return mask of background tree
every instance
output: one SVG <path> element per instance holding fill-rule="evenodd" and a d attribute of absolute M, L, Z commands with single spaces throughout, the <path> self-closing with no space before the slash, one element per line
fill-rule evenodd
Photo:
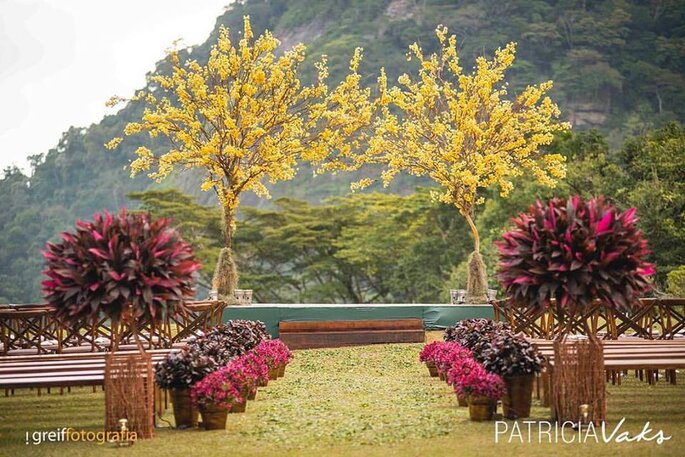
<path fill-rule="evenodd" d="M 223 211 L 223 245 L 213 279 L 213 287 L 223 297 L 231 300 L 237 281 L 237 274 L 231 248 L 235 226 L 235 213 L 241 194 L 250 190 L 262 197 L 270 196 L 264 181 L 274 182 L 291 179 L 295 175 L 297 160 L 322 161 L 332 150 L 348 151 L 359 146 L 359 138 L 355 136 L 361 127 L 368 124 L 372 113 L 368 90 L 360 90 L 357 70 L 361 59 L 361 48 L 356 50 L 350 64 L 350 72 L 334 90 L 330 91 L 325 83 L 328 76 L 325 57 L 315 65 L 319 77 L 310 85 L 303 85 L 298 78 L 298 71 L 305 58 L 305 45 L 299 44 L 279 56 L 274 54 L 280 43 L 268 30 L 254 40 L 249 19 L 246 15 L 243 34 L 237 46 L 232 43 L 228 28 L 220 27 L 217 45 L 212 48 L 206 66 L 191 59 L 182 64 L 178 52 L 174 49 L 169 56 L 172 67 L 171 74 L 152 76 L 153 87 L 136 95 L 135 99 L 144 101 L 148 106 L 139 122 L 128 123 L 124 131 L 127 136 L 146 131 L 153 137 L 164 136 L 171 145 L 168 149 L 154 152 L 143 145 L 136 150 L 137 158 L 130 166 L 132 175 L 149 170 L 148 177 L 161 181 L 177 169 L 200 168 L 205 176 L 201 186 L 203 191 L 214 190 Z M 106 146 L 113 149 L 121 142 L 121 138 L 114 138 Z"/>
<path fill-rule="evenodd" d="M 368 149 L 359 155 L 354 151 L 343 151 L 322 166 L 329 170 L 355 170 L 365 163 L 383 164 L 382 180 L 385 186 L 400 172 L 429 177 L 443 188 L 441 192 L 434 192 L 434 196 L 442 202 L 454 205 L 465 218 L 474 236 L 474 249 L 469 261 L 467 296 L 468 302 L 481 302 L 486 299 L 487 279 L 480 251 L 480 236 L 474 220 L 476 207 L 484 201 L 482 191 L 495 184 L 499 186 L 501 195 L 506 196 L 513 187 L 513 178 L 529 172 L 540 183 L 552 186 L 565 174 L 562 155 L 541 152 L 540 147 L 553 141 L 555 132 L 568 128 L 567 124 L 554 121 L 560 115 L 558 107 L 544 94 L 552 87 L 551 81 L 527 87 L 512 100 L 506 99 L 507 87 L 502 82 L 505 71 L 514 62 L 515 44 L 511 43 L 496 52 L 492 61 L 479 56 L 473 74 L 465 74 L 459 62 L 456 45 L 456 36 L 447 37 L 447 28 L 440 26 L 436 30 L 441 52 L 425 56 L 417 43 L 411 44 L 409 57 L 418 59 L 419 73 L 415 81 L 406 73 L 398 79 L 399 85 L 388 89 L 386 75 L 382 69 L 379 81 L 381 114 L 375 125 L 375 130 Z M 367 178 L 356 184 L 362 188 L 372 182 Z"/>

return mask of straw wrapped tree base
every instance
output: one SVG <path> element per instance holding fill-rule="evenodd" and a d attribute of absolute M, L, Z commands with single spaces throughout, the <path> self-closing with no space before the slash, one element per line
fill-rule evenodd
<path fill-rule="evenodd" d="M 554 367 L 551 380 L 552 388 L 552 417 L 559 422 L 592 422 L 596 424 L 605 420 L 606 414 L 606 399 L 603 351 L 602 342 L 594 336 L 587 338 L 577 339 L 565 335 L 554 340 Z M 586 419 L 582 414 L 580 405 L 588 405 Z"/>
<path fill-rule="evenodd" d="M 105 401 L 106 419 L 105 426 L 107 431 L 118 431 L 119 419 L 128 419 L 128 431 L 137 433 L 137 438 L 152 438 L 154 433 L 154 408 L 153 404 L 154 386 L 151 356 L 141 350 L 139 353 L 129 354 L 113 353 L 107 356 L 105 372 Z"/>

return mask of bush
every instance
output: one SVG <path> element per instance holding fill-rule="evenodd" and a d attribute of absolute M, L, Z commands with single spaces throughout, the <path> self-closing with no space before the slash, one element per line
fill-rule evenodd
<path fill-rule="evenodd" d="M 243 355 L 254 348 L 263 341 L 270 339 L 270 337 L 263 322 L 259 321 L 239 320 L 231 320 L 223 324 L 215 327 L 205 334 L 189 342 L 190 349 L 206 355 L 210 357 L 220 366 L 226 365 L 234 358 Z"/>
<path fill-rule="evenodd" d="M 645 260 L 649 252 L 647 242 L 636 225 L 637 219 L 634 208 L 621 213 L 611 205 L 605 203 L 601 197 L 584 201 L 579 195 L 566 200 L 554 198 L 545 204 L 538 200 L 530 209 L 513 220 L 515 228 L 503 235 L 503 240 L 496 243 L 500 255 L 498 279 L 508 295 L 511 304 L 521 303 L 546 309 L 554 299 L 562 308 L 570 308 L 572 312 L 578 307 L 586 307 L 597 298 L 610 306 L 624 308 L 633 305 L 638 298 L 653 287 L 649 277 L 655 273 L 654 266 Z"/>
<path fill-rule="evenodd" d="M 476 397 L 481 396 L 485 396 L 491 399 L 499 399 L 503 397 L 505 392 L 505 384 L 500 376 L 489 372 L 481 365 L 473 359 L 466 359 L 460 364 L 454 367 L 451 376 L 448 372 L 448 378 L 451 378 L 457 395 L 465 397 L 472 396 Z"/>
<path fill-rule="evenodd" d="M 193 403 L 198 406 L 206 406 L 213 405 L 219 408 L 230 410 L 234 404 L 241 404 L 246 401 L 241 392 L 241 386 L 237 380 L 232 377 L 233 373 L 225 367 L 208 375 L 192 387 L 191 396 Z"/>
<path fill-rule="evenodd" d="M 165 360 L 157 364 L 155 368 L 155 381 L 161 388 L 170 389 L 174 388 L 181 389 L 188 388 L 208 375 L 217 369 L 218 367 L 212 358 L 186 348 L 184 348 L 179 351 L 170 353 Z"/>
<path fill-rule="evenodd" d="M 443 336 L 444 340 L 448 342 L 454 342 L 472 351 L 481 340 L 488 341 L 492 338 L 492 335 L 499 333 L 507 333 L 511 332 L 511 327 L 507 323 L 481 318 L 469 319 L 460 321 L 453 326 L 447 328 Z"/>
<path fill-rule="evenodd" d="M 667 292 L 671 295 L 677 297 L 685 297 L 685 266 L 681 266 L 668 273 L 667 278 Z"/>
<path fill-rule="evenodd" d="M 160 321 L 166 316 L 184 312 L 184 301 L 193 298 L 195 274 L 202 267 L 193 257 L 191 246 L 185 243 L 177 231 L 171 228 L 168 219 L 151 220 L 148 214 L 129 214 L 124 210 L 117 216 L 96 214 L 92 222 L 77 221 L 76 231 L 62 233 L 60 242 L 48 244 L 43 254 L 46 260 L 46 268 L 44 272 L 49 278 L 42 283 L 46 301 L 57 307 L 56 317 L 69 324 L 76 325 L 95 321 L 103 314 L 116 322 L 126 318 L 132 318 L 140 322 Z M 129 309 L 133 316 L 128 316 Z"/>
<path fill-rule="evenodd" d="M 503 377 L 538 373 L 542 370 L 543 358 L 531 343 L 526 340 L 523 336 L 506 333 L 499 334 L 494 334 L 490 341 L 484 342 L 475 349 L 476 358 L 487 371 L 497 374 Z"/>

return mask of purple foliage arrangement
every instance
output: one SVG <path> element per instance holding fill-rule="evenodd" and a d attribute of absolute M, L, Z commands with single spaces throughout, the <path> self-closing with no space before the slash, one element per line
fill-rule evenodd
<path fill-rule="evenodd" d="M 622 213 L 599 197 L 585 201 L 579 195 L 566 200 L 556 198 L 544 203 L 539 200 L 526 211 L 513 220 L 515 228 L 503 235 L 503 240 L 496 243 L 500 255 L 498 278 L 510 298 L 510 303 L 523 303 L 546 309 L 554 299 L 559 306 L 572 312 L 589 305 L 596 299 L 614 308 L 624 308 L 632 306 L 640 296 L 651 289 L 652 284 L 649 277 L 655 273 L 654 265 L 645 260 L 649 252 L 646 239 L 636 225 L 637 219 L 634 208 Z"/>
<path fill-rule="evenodd" d="M 95 214 L 93 222 L 77 221 L 75 232 L 63 232 L 58 243 L 49 243 L 43 254 L 46 260 L 46 269 L 43 273 L 50 278 L 42 282 L 46 301 L 57 306 L 57 317 L 70 324 L 77 325 L 88 321 L 93 322 L 103 314 L 117 323 L 124 318 L 140 321 L 158 322 L 166 316 L 184 312 L 184 301 L 193 298 L 195 274 L 202 267 L 193 257 L 191 246 L 183 240 L 167 219 L 152 220 L 148 214 L 130 214 L 123 210 L 119 215 Z"/>

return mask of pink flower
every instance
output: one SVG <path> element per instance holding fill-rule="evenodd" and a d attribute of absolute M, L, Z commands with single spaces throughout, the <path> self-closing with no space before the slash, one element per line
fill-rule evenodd
<path fill-rule="evenodd" d="M 262 341 L 258 346 L 254 348 L 253 352 L 265 361 L 269 368 L 273 368 L 282 365 L 287 365 L 293 357 L 292 353 L 286 345 L 279 339 L 270 340 Z"/>
<path fill-rule="evenodd" d="M 194 405 L 203 406 L 213 405 L 219 408 L 226 409 L 231 409 L 234 404 L 242 404 L 245 400 L 240 391 L 240 387 L 236 384 L 229 371 L 223 368 L 210 374 L 193 386 L 191 390 L 191 397 Z"/>
<path fill-rule="evenodd" d="M 456 366 L 450 371 L 453 381 L 454 390 L 460 396 L 466 397 L 471 396 L 484 396 L 496 400 L 502 398 L 505 392 L 505 384 L 501 377 L 495 374 L 487 372 L 484 367 L 472 359 L 467 359 L 461 364 Z"/>

